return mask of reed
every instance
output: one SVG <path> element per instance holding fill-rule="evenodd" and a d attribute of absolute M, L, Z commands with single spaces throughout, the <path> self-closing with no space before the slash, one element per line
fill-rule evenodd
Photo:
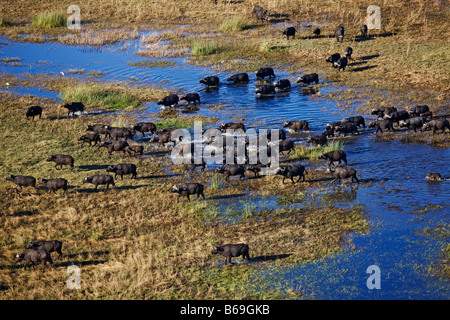
<path fill-rule="evenodd" d="M 63 13 L 55 11 L 56 12 L 41 13 L 37 14 L 32 20 L 32 24 L 38 26 L 46 27 L 50 28 L 54 28 L 67 26 L 67 19 Z"/>

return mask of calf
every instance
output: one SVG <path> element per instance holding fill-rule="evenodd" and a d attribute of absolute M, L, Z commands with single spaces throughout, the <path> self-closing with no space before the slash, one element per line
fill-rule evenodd
<path fill-rule="evenodd" d="M 344 151 L 340 150 L 334 150 L 336 151 L 332 151 L 319 155 L 318 159 L 321 160 L 327 160 L 328 167 L 331 167 L 332 164 L 334 164 L 334 162 L 338 162 L 339 165 L 342 160 L 347 166 L 347 159 L 346 154 Z"/>
<path fill-rule="evenodd" d="M 383 132 L 383 130 L 390 130 L 395 131 L 392 120 L 388 119 L 385 119 L 377 121 L 372 121 L 370 122 L 368 127 L 371 128 L 375 128 L 376 130 L 375 134 L 376 133 L 378 133 L 378 131 Z"/>
<path fill-rule="evenodd" d="M 274 82 L 273 85 L 274 86 L 276 91 L 285 91 L 290 89 L 291 88 L 291 84 L 289 80 L 287 79 L 281 79 L 279 80 Z"/>
<path fill-rule="evenodd" d="M 98 148 L 105 147 L 106 147 L 108 151 L 109 157 L 112 155 L 112 152 L 117 151 L 122 151 L 123 155 L 125 155 L 125 148 L 130 145 L 124 140 L 113 141 L 115 140 L 111 141 L 105 141 L 99 144 Z"/>
<path fill-rule="evenodd" d="M 359 181 L 357 177 L 356 178 L 357 173 L 354 169 L 348 166 L 346 166 L 342 167 L 330 168 L 330 172 L 331 172 L 334 178 L 333 182 L 338 181 L 339 183 L 343 179 L 347 179 L 351 178 L 351 183 L 353 183 L 355 179 L 356 181 L 359 185 Z"/>
<path fill-rule="evenodd" d="M 89 143 L 90 146 L 92 146 L 92 142 L 94 142 L 94 146 L 98 143 L 96 142 L 101 142 L 101 140 L 99 134 L 95 133 L 91 133 L 83 135 L 78 138 L 78 141 L 83 141 L 83 145 L 85 143 Z"/>
<path fill-rule="evenodd" d="M 22 189 L 22 187 L 32 187 L 36 188 L 36 180 L 35 178 L 31 176 L 13 175 L 8 175 L 6 178 L 7 181 L 10 181 L 19 186 L 20 189 Z"/>
<path fill-rule="evenodd" d="M 323 146 L 327 144 L 328 143 L 327 134 L 325 131 L 323 134 L 322 132 L 319 136 L 309 137 L 307 138 L 306 142 L 308 143 L 312 143 L 316 146 L 320 145 Z"/>
<path fill-rule="evenodd" d="M 134 145 L 132 146 L 126 146 L 124 149 L 125 153 L 129 156 L 131 157 L 132 156 L 136 157 L 136 153 L 137 155 L 139 153 L 142 157 L 144 150 L 144 146 L 140 145 Z"/>
<path fill-rule="evenodd" d="M 142 133 L 143 137 L 145 137 L 145 133 L 150 133 L 150 135 L 154 134 L 156 131 L 156 126 L 154 123 L 150 122 L 138 122 L 140 123 L 136 123 L 133 127 L 133 131 L 136 131 Z"/>
<path fill-rule="evenodd" d="M 285 121 L 283 124 L 283 128 L 284 128 L 288 127 L 290 131 L 295 132 L 297 132 L 301 130 L 310 131 L 309 125 L 307 121 L 305 120 L 302 120 L 298 121 Z"/>
<path fill-rule="evenodd" d="M 56 190 L 62 189 L 64 194 L 66 193 L 68 186 L 68 181 L 65 179 L 61 178 L 58 178 L 54 179 L 40 179 L 39 182 L 43 186 L 48 189 L 48 193 L 52 192 L 56 194 Z"/>
<path fill-rule="evenodd" d="M 231 81 L 236 84 L 239 83 L 245 83 L 249 82 L 249 77 L 247 73 L 237 73 L 239 74 L 235 74 L 227 78 L 227 81 Z"/>
<path fill-rule="evenodd" d="M 319 78 L 317 73 L 310 73 L 312 74 L 308 74 L 301 76 L 303 77 L 299 77 L 296 83 L 301 83 L 309 85 L 310 83 L 315 82 L 316 84 L 319 82 Z"/>
<path fill-rule="evenodd" d="M 275 86 L 272 84 L 264 84 L 255 89 L 255 93 L 259 95 L 264 95 L 273 94 L 277 93 L 275 91 Z"/>
<path fill-rule="evenodd" d="M 222 168 L 218 168 L 217 167 L 216 172 L 221 173 L 224 175 L 224 179 L 225 181 L 229 180 L 229 177 L 238 175 L 240 180 L 244 179 L 245 177 L 245 167 L 244 165 L 236 164 L 226 164 L 221 167 Z"/>
<path fill-rule="evenodd" d="M 338 72 L 339 71 L 342 69 L 344 72 L 346 67 L 347 67 L 348 61 L 346 57 L 341 57 L 338 61 L 334 62 L 333 65 L 334 68 L 338 68 Z"/>
<path fill-rule="evenodd" d="M 283 32 L 283 35 L 286 35 L 287 39 L 288 41 L 290 36 L 291 37 L 294 39 L 295 39 L 295 35 L 296 31 L 295 27 L 290 27 L 286 28 Z"/>
<path fill-rule="evenodd" d="M 98 185 L 106 185 L 106 190 L 104 191 L 107 191 L 109 187 L 109 185 L 111 185 L 115 187 L 114 179 L 113 176 L 105 174 L 103 175 L 97 175 L 86 177 L 84 179 L 82 183 L 90 183 L 94 184 L 95 188 L 94 189 L 96 192 L 97 190 Z"/>
<path fill-rule="evenodd" d="M 211 254 L 217 254 L 221 255 L 225 257 L 225 265 L 228 261 L 228 263 L 233 264 L 231 258 L 234 257 L 242 256 L 243 259 L 247 259 L 250 260 L 249 251 L 249 247 L 248 245 L 243 243 L 238 243 L 240 244 L 226 244 L 221 246 L 217 246 L 212 249 Z"/>
<path fill-rule="evenodd" d="M 267 167 L 267 165 L 259 164 L 246 164 L 245 166 L 245 170 L 253 172 L 255 177 L 259 174 L 261 173 L 261 169 Z"/>
<path fill-rule="evenodd" d="M 165 107 L 171 107 L 177 105 L 179 101 L 179 99 L 178 95 L 174 94 L 171 94 L 157 101 L 158 106 L 159 105 L 163 105 Z"/>
<path fill-rule="evenodd" d="M 339 41 L 343 42 L 344 34 L 344 27 L 342 26 L 338 26 L 335 30 L 335 36 L 337 41 L 339 42 Z"/>
<path fill-rule="evenodd" d="M 69 117 L 71 113 L 73 118 L 75 112 L 81 112 L 85 110 L 85 107 L 83 103 L 79 102 L 73 102 L 62 105 L 62 107 L 67 109 L 68 111 L 68 112 L 67 116 Z"/>
<path fill-rule="evenodd" d="M 269 77 L 270 80 L 273 76 L 275 79 L 275 76 L 273 68 L 269 67 L 263 67 L 265 68 L 260 68 L 259 70 L 255 72 L 257 79 L 264 79 L 265 77 Z"/>
<path fill-rule="evenodd" d="M 29 266 L 30 265 L 34 266 L 39 263 L 42 263 L 44 271 L 47 261 L 53 268 L 53 262 L 51 258 L 50 253 L 45 250 L 41 249 L 28 249 L 23 252 L 15 256 L 14 261 L 17 263 L 21 261 L 25 261 L 25 267 Z"/>
<path fill-rule="evenodd" d="M 424 122 L 425 122 L 423 118 L 421 117 L 413 117 L 415 118 L 410 118 L 399 122 L 400 126 L 401 127 L 405 127 L 409 130 L 407 131 L 414 130 L 415 133 L 417 130 L 418 129 L 422 129 Z"/>
<path fill-rule="evenodd" d="M 200 104 L 200 97 L 198 93 L 189 93 L 180 98 L 180 101 L 185 101 L 189 104 L 188 105 L 192 102 L 195 104 Z"/>
<path fill-rule="evenodd" d="M 261 21 L 262 22 L 266 21 L 267 19 L 267 10 L 266 10 L 259 6 L 255 6 L 253 9 L 252 13 L 256 16 L 256 19 Z"/>
<path fill-rule="evenodd" d="M 178 185 L 174 185 L 171 190 L 172 193 L 178 193 L 179 195 L 177 199 L 177 203 L 182 195 L 187 197 L 188 201 L 190 201 L 190 197 L 188 196 L 195 194 L 197 195 L 197 200 L 201 195 L 205 200 L 204 192 L 203 194 L 204 189 L 203 185 L 198 183 L 183 183 L 185 184 Z"/>
<path fill-rule="evenodd" d="M 200 79 L 200 81 L 199 82 L 206 85 L 208 87 L 216 87 L 220 85 L 220 81 L 218 77 L 216 76 L 207 76 L 207 77 Z"/>
<path fill-rule="evenodd" d="M 57 252 L 59 254 L 59 258 L 63 257 L 62 256 L 62 242 L 58 240 L 43 240 L 45 241 L 29 242 L 25 247 L 25 249 L 35 249 L 33 250 L 41 249 L 46 251 L 49 253 L 53 252 Z"/>
<path fill-rule="evenodd" d="M 29 107 L 26 113 L 26 117 L 28 121 L 30 117 L 32 117 L 33 121 L 35 116 L 39 116 L 39 119 L 41 119 L 42 112 L 42 108 L 39 106 L 33 106 Z"/>
<path fill-rule="evenodd" d="M 307 172 L 304 166 L 300 165 L 292 165 L 294 166 L 289 166 L 281 168 L 278 168 L 276 172 L 274 173 L 277 175 L 283 175 L 283 179 L 282 183 L 284 184 L 286 178 L 291 179 L 292 183 L 295 184 L 295 182 L 293 178 L 298 176 L 298 178 L 296 182 L 298 183 L 303 176 L 303 181 L 305 181 L 305 174 L 307 174 Z"/>
<path fill-rule="evenodd" d="M 450 124 L 448 120 L 446 119 L 434 119 L 436 120 L 432 120 L 427 123 L 424 123 L 422 129 L 424 130 L 433 128 L 433 133 L 434 135 L 437 130 L 442 130 L 441 133 L 445 133 L 444 132 L 447 127 L 450 131 Z"/>
<path fill-rule="evenodd" d="M 131 174 L 131 179 L 136 179 L 137 175 L 136 169 L 137 171 L 137 169 L 136 165 L 132 164 L 117 164 L 119 165 L 110 166 L 105 170 L 108 172 L 114 172 L 115 174 L 114 179 L 115 177 L 116 179 L 117 175 L 120 175 L 122 181 L 123 179 L 123 175 Z"/>
<path fill-rule="evenodd" d="M 71 156 L 69 155 L 57 154 L 55 155 L 51 155 L 45 160 L 51 162 L 49 161 L 55 162 L 55 168 L 58 170 L 62 169 L 63 165 L 69 165 L 72 171 L 74 167 L 74 158 Z M 60 166 L 60 169 L 58 169 L 58 166 Z"/>

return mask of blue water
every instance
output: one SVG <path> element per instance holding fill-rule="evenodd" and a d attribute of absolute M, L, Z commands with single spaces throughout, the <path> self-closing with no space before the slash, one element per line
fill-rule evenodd
<path fill-rule="evenodd" d="M 429 172 L 438 172 L 450 178 L 449 166 L 450 150 L 438 149 L 422 144 L 405 144 L 398 142 L 377 141 L 370 131 L 366 130 L 360 137 L 346 139 L 344 146 L 349 162 L 362 176 L 363 182 L 359 187 L 341 186 L 324 185 L 326 192 L 331 193 L 335 190 L 347 191 L 351 196 L 343 201 L 342 205 L 360 204 L 364 206 L 370 225 L 370 230 L 364 235 L 350 233 L 351 244 L 343 246 L 343 251 L 316 262 L 286 267 L 281 271 L 261 270 L 259 276 L 268 281 L 287 283 L 286 288 L 300 288 L 306 298 L 321 299 L 450 299 L 449 282 L 428 274 L 428 268 L 435 264 L 443 247 L 450 239 L 438 239 L 422 236 L 423 229 L 443 225 L 448 228 L 449 216 L 450 181 L 435 183 L 425 181 L 425 175 Z M 105 73 L 97 78 L 102 81 L 132 81 L 139 85 L 162 86 L 180 94 L 190 92 L 199 92 L 202 102 L 199 114 L 218 117 L 221 123 L 243 118 L 247 127 L 262 128 L 280 128 L 285 120 L 308 120 L 313 132 L 292 136 L 299 143 L 304 143 L 306 137 L 323 131 L 325 124 L 349 116 L 338 110 L 334 102 L 305 95 L 299 86 L 294 85 L 289 94 L 267 99 L 258 99 L 254 93 L 256 80 L 253 73 L 249 85 L 239 86 L 226 84 L 226 79 L 230 74 L 188 64 L 188 57 L 163 59 L 174 61 L 175 65 L 162 68 L 129 67 L 128 63 L 148 60 L 135 54 L 140 49 L 139 40 L 129 41 L 125 50 L 122 43 L 100 48 L 62 45 L 57 43 L 16 43 L 3 39 L 0 42 L 0 57 L 19 57 L 21 66 L 0 65 L 0 72 L 20 77 L 41 74 L 80 77 L 84 76 L 66 74 L 69 69 L 83 69 L 87 72 L 98 71 Z M 2 84 L 0 88 L 21 94 L 31 94 L 58 99 L 58 93 L 38 88 L 7 87 Z M 378 265 L 381 271 L 381 289 L 369 290 L 365 284 L 369 275 L 365 272 L 370 265 Z M 207 92 L 198 79 L 209 75 L 218 75 L 223 84 L 218 90 Z M 156 102 L 147 102 L 145 111 L 139 113 L 141 120 L 153 117 L 152 113 L 160 110 Z M 278 79 L 287 77 L 294 83 L 300 74 L 289 74 L 275 70 Z M 341 88 L 326 86 L 318 89 L 322 95 Z M 244 195 L 239 199 L 244 204 L 257 198 Z M 435 210 L 423 210 L 429 204 L 439 205 Z M 214 104 L 221 104 L 225 108 L 215 109 Z"/>

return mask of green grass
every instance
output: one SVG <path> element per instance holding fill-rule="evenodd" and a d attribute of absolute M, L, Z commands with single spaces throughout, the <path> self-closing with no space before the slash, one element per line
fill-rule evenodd
<path fill-rule="evenodd" d="M 191 51 L 192 55 L 196 56 L 200 56 L 216 54 L 220 51 L 217 41 L 213 40 L 208 41 L 204 40 L 193 40 L 191 44 Z"/>
<path fill-rule="evenodd" d="M 54 11 L 56 12 L 42 13 L 40 13 L 35 16 L 32 20 L 32 24 L 34 25 L 53 28 L 66 26 L 67 24 L 67 19 L 63 13 Z"/>
<path fill-rule="evenodd" d="M 61 100 L 65 102 L 82 102 L 87 105 L 90 106 L 103 108 L 109 110 L 122 110 L 132 106 L 137 106 L 141 105 L 141 102 L 135 95 L 128 93 L 126 89 L 122 89 L 109 87 L 105 87 L 98 85 L 84 85 L 83 84 L 73 87 L 68 87 L 61 92 L 60 95 Z"/>
<path fill-rule="evenodd" d="M 290 155 L 290 159 L 301 159 L 316 160 L 320 154 L 325 153 L 332 151 L 339 150 L 344 150 L 344 143 L 339 140 L 335 140 L 330 142 L 325 146 L 321 146 L 307 147 L 302 145 L 296 146 L 294 150 Z"/>
<path fill-rule="evenodd" d="M 241 17 L 234 17 L 236 18 L 232 18 L 224 20 L 219 27 L 219 30 L 224 32 L 229 31 L 241 31 L 247 29 L 249 26 L 248 22 L 245 19 Z"/>
<path fill-rule="evenodd" d="M 4 16 L 0 16 L 0 27 L 5 27 L 13 25 L 11 24 L 13 23 L 9 21 L 8 18 L 7 18 Z"/>

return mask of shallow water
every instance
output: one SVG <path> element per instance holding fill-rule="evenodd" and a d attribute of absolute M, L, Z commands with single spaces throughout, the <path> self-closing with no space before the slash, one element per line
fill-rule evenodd
<path fill-rule="evenodd" d="M 436 239 L 423 236 L 422 230 L 449 223 L 450 181 L 434 182 L 424 181 L 427 172 L 438 172 L 445 176 L 450 176 L 448 169 L 449 150 L 432 148 L 428 145 L 378 141 L 366 130 L 361 136 L 344 140 L 349 164 L 361 174 L 363 183 L 358 187 L 325 185 L 328 194 L 340 190 L 336 197 L 345 196 L 342 205 L 361 204 L 365 206 L 371 226 L 370 231 L 366 235 L 351 234 L 352 246 L 343 248 L 341 252 L 314 263 L 307 263 L 274 271 L 269 269 L 260 272 L 260 276 L 270 281 L 282 281 L 305 293 L 305 297 L 319 299 L 450 299 L 449 283 L 427 274 L 428 267 L 435 264 L 443 246 L 449 239 Z M 252 73 L 250 84 L 237 86 L 225 83 L 229 73 L 218 73 L 205 67 L 198 67 L 187 64 L 187 58 L 169 58 L 176 64 L 162 68 L 147 68 L 130 66 L 126 63 L 149 60 L 134 54 L 139 48 L 139 40 L 95 49 L 83 46 L 69 46 L 56 43 L 37 44 L 31 43 L 16 43 L 3 39 L 0 44 L 0 57 L 19 57 L 21 61 L 19 66 L 0 65 L 0 72 L 20 77 L 25 74 L 48 74 L 80 77 L 84 76 L 66 74 L 69 69 L 80 69 L 104 72 L 98 79 L 117 81 L 134 81 L 139 84 L 160 85 L 171 88 L 180 93 L 199 92 L 202 102 L 198 114 L 220 117 L 220 122 L 234 121 L 241 117 L 248 128 L 280 128 L 285 120 L 308 120 L 313 132 L 294 136 L 300 143 L 309 135 L 314 135 L 322 131 L 327 123 L 349 116 L 340 112 L 333 101 L 318 100 L 304 94 L 300 87 L 294 84 L 289 94 L 266 99 L 257 98 L 254 93 L 256 77 Z M 366 271 L 370 265 L 378 265 L 381 271 L 381 289 L 367 289 L 366 281 L 369 276 Z M 58 93 L 37 88 L 9 88 L 2 84 L 0 88 L 23 94 L 30 93 L 40 97 L 58 98 Z M 214 74 L 219 76 L 223 84 L 218 90 L 207 92 L 198 79 Z M 244 194 L 235 202 L 252 210 L 261 199 L 252 195 Z M 153 102 L 145 104 L 147 110 L 139 114 L 142 119 L 150 116 L 150 112 L 159 112 L 159 106 Z M 268 197 L 263 199 L 263 207 L 275 208 L 276 197 Z M 293 83 L 299 75 L 291 75 L 275 70 L 278 79 L 288 77 Z M 326 86 L 318 89 L 322 95 L 341 88 Z M 220 210 L 225 211 L 230 200 L 223 198 Z M 225 107 L 219 109 L 211 106 L 219 103 Z"/>

